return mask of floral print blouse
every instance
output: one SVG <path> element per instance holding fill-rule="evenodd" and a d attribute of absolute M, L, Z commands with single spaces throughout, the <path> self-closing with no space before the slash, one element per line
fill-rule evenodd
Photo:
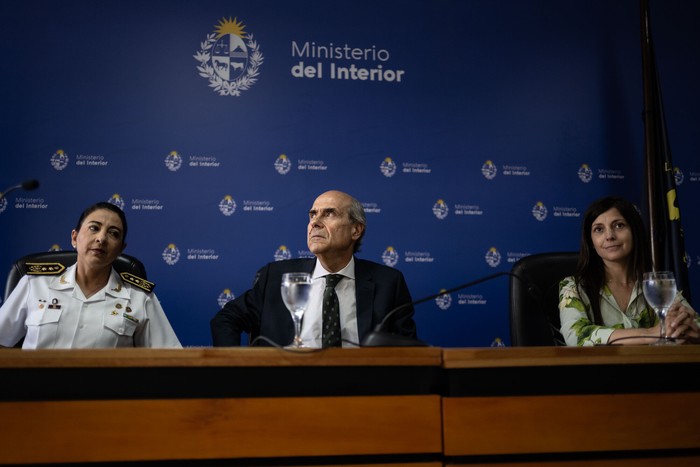
<path fill-rule="evenodd" d="M 639 283 L 635 284 L 626 310 L 621 310 L 606 283 L 601 290 L 599 296 L 602 317 L 604 325 L 594 325 L 590 299 L 583 290 L 578 290 L 573 276 L 568 276 L 561 281 L 559 287 L 559 305 L 561 326 L 560 330 L 567 346 L 589 346 L 607 344 L 610 336 L 616 329 L 653 327 L 657 322 L 657 317 L 653 309 L 647 305 Z M 691 307 L 679 292 L 677 297 L 686 307 Z"/>

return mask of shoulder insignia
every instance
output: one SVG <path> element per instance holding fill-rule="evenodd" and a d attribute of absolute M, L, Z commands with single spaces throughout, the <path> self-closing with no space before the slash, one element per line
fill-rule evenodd
<path fill-rule="evenodd" d="M 153 291 L 155 285 L 154 283 L 128 272 L 121 272 L 120 275 L 122 279 L 126 282 L 135 286 L 149 293 Z"/>
<path fill-rule="evenodd" d="M 58 262 L 46 263 L 33 263 L 27 262 L 26 264 L 25 262 L 26 272 L 27 275 L 57 275 L 61 273 L 66 270 L 66 267 L 62 264 Z"/>

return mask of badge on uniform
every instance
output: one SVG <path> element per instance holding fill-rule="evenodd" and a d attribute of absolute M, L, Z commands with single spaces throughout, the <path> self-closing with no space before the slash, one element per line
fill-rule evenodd
<path fill-rule="evenodd" d="M 58 304 L 58 300 L 55 298 L 53 298 L 51 304 L 48 305 L 49 310 L 50 309 L 61 309 L 61 305 Z"/>
<path fill-rule="evenodd" d="M 26 264 L 25 262 L 26 272 L 27 275 L 57 275 L 66 270 L 66 267 L 62 264 L 58 262 L 51 262 L 41 263 L 27 262 Z"/>
<path fill-rule="evenodd" d="M 123 317 L 137 324 L 139 323 L 139 319 L 136 318 L 132 316 L 125 313 L 123 313 Z"/>
<path fill-rule="evenodd" d="M 142 278 L 128 272 L 122 272 L 120 275 L 122 280 L 143 290 L 148 293 L 152 292 L 155 285 L 154 283 Z"/>

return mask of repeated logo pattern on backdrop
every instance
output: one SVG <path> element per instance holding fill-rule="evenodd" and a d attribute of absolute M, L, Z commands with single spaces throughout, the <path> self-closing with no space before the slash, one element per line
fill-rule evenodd
<path fill-rule="evenodd" d="M 441 294 L 415 308 L 420 339 L 437 346 L 486 346 L 497 337 L 509 343 L 507 276 L 448 294 L 456 285 L 511 269 L 514 263 L 533 252 L 577 250 L 584 208 L 596 197 L 613 192 L 641 202 L 643 182 L 640 72 L 638 28 L 628 18 L 639 6 L 631 0 L 623 3 L 632 13 L 596 0 L 583 13 L 574 5 L 562 5 L 535 29 L 521 18 L 522 2 L 402 2 L 399 16 L 395 2 L 282 2 L 272 11 L 263 4 L 234 2 L 222 11 L 219 2 L 181 3 L 177 10 L 177 39 L 173 40 L 172 22 L 153 25 L 162 14 L 155 5 L 127 1 L 75 12 L 89 2 L 80 0 L 70 6 L 48 5 L 45 13 L 64 28 L 46 42 L 25 36 L 36 20 L 31 2 L 12 6 L 14 21 L 0 32 L 0 38 L 18 48 L 0 72 L 0 84 L 17 96 L 4 104 L 7 115 L 42 116 L 8 120 L 2 178 L 8 186 L 28 177 L 40 179 L 40 189 L 0 197 L 0 251 L 5 262 L 32 251 L 70 248 L 69 235 L 82 208 L 104 199 L 124 209 L 129 221 L 127 252 L 141 259 L 172 323 L 185 346 L 210 346 L 209 320 L 220 307 L 252 286 L 257 270 L 267 262 L 312 256 L 305 241 L 308 208 L 320 192 L 337 188 L 355 195 L 365 207 L 369 226 L 359 256 L 403 271 L 414 299 Z M 689 147 L 676 146 L 674 173 L 684 211 L 691 271 L 700 265 L 700 246 L 697 242 L 698 207 L 690 204 L 700 189 L 700 165 Z M 130 31 L 129 41 L 96 32 L 89 15 L 114 16 L 123 8 L 134 8 L 121 27 Z M 27 67 L 18 60 L 48 46 L 45 65 L 57 70 L 48 88 L 37 73 L 15 76 Z M 85 52 L 110 50 L 110 60 L 102 61 L 95 77 L 75 73 L 86 63 L 73 47 L 90 36 Z M 588 75 L 607 76 L 606 64 L 615 63 L 617 88 L 609 89 Z M 543 37 L 561 36 L 561 28 L 568 29 L 560 48 L 543 47 Z M 685 63 L 678 50 L 665 51 L 665 63 Z M 611 131 L 599 108 L 613 115 L 620 131 Z M 674 79 L 673 70 L 664 70 L 663 85 Z M 611 42 L 601 58 L 598 41 Z M 684 133 L 676 121 L 674 136 Z M 588 73 L 571 73 L 571 65 Z M 533 22 L 541 9 L 532 7 Z"/>

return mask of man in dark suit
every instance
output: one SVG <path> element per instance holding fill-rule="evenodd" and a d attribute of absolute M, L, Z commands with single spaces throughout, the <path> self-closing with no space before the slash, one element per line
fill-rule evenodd
<path fill-rule="evenodd" d="M 355 257 L 365 232 L 366 220 L 364 210 L 360 202 L 346 193 L 338 191 L 328 191 L 317 197 L 310 211 L 307 232 L 307 245 L 316 258 L 294 259 L 269 263 L 259 270 L 253 288 L 223 306 L 210 322 L 214 346 L 239 346 L 242 332 L 247 333 L 255 345 L 290 345 L 294 335 L 294 324 L 290 313 L 283 302 L 280 290 L 282 274 L 286 272 L 309 272 L 312 276 L 312 289 L 308 308 L 304 315 L 302 327 L 302 338 L 306 347 L 321 347 L 322 321 L 321 304 L 327 274 L 339 274 L 343 277 L 335 288 L 338 297 L 341 333 L 344 346 L 358 345 L 391 310 L 411 302 L 411 296 L 402 273 L 394 268 Z M 406 337 L 417 338 L 412 306 L 408 305 L 389 320 L 386 331 Z"/>

